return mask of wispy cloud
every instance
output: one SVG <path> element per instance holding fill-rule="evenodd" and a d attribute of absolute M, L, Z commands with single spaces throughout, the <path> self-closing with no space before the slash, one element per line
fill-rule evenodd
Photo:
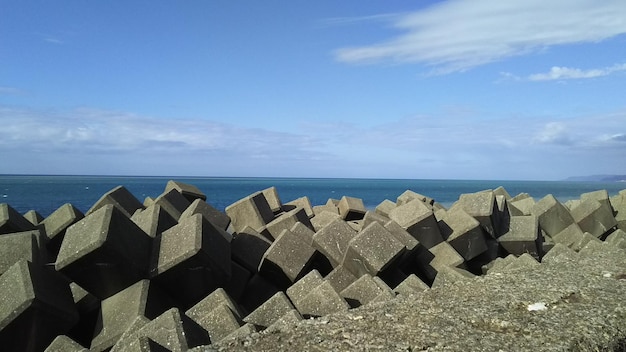
<path fill-rule="evenodd" d="M 562 67 L 556 66 L 552 67 L 549 72 L 533 74 L 529 75 L 527 79 L 531 81 L 542 81 L 559 80 L 582 79 L 592 78 L 610 75 L 613 73 L 626 70 L 626 63 L 622 64 L 619 64 L 608 67 L 584 70 L 579 68 Z"/>
<path fill-rule="evenodd" d="M 349 63 L 388 61 L 404 63 L 419 63 L 432 66 L 437 73 L 448 73 L 467 70 L 473 67 L 515 56 L 539 51 L 551 46 L 578 43 L 598 42 L 626 32 L 626 22 L 623 18 L 626 8 L 626 2 L 619 0 L 611 0 L 599 2 L 591 0 L 557 0 L 549 1 L 539 0 L 517 1 L 483 0 L 449 0 L 410 14 L 392 18 L 392 25 L 404 33 L 384 42 L 365 46 L 341 48 L 335 52 L 337 60 Z"/>

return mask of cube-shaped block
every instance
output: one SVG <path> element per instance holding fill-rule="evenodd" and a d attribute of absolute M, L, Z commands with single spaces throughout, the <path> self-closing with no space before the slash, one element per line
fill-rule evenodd
<path fill-rule="evenodd" d="M 306 271 L 314 258 L 315 250 L 308 242 L 307 237 L 295 232 L 285 229 L 275 240 L 264 254 L 259 270 L 263 274 L 269 278 L 273 278 L 276 283 L 280 285 L 285 284 L 288 286 L 295 281 L 306 274 Z"/>
<path fill-rule="evenodd" d="M 462 255 L 465 260 L 470 260 L 478 256 L 487 250 L 487 245 L 483 228 L 478 220 L 471 216 L 460 207 L 453 207 L 444 215 L 440 224 L 440 228 L 444 238 L 458 253 Z"/>
<path fill-rule="evenodd" d="M 532 215 L 530 216 L 511 216 L 509 223 L 509 228 L 508 232 L 499 237 L 498 240 L 499 244 L 509 253 L 519 256 L 525 253 L 530 253 L 534 258 L 539 258 L 543 255 L 542 244 L 537 217 Z"/>
<path fill-rule="evenodd" d="M 313 217 L 315 215 L 313 209 L 313 208 L 309 199 L 306 195 L 302 197 L 298 198 L 284 204 L 283 205 L 283 211 L 289 211 L 294 209 L 298 207 L 299 208 L 303 208 L 309 218 Z"/>
<path fill-rule="evenodd" d="M 0 235 L 0 275 L 7 270 L 17 262 L 23 259 L 39 264 L 44 263 L 46 258 L 45 247 L 45 241 L 44 237 L 39 230 L 33 230 L 29 231 L 19 232 Z"/>
<path fill-rule="evenodd" d="M 477 220 L 488 234 L 495 238 L 499 236 L 497 232 L 499 221 L 499 214 L 495 195 L 493 191 L 489 190 L 474 193 L 462 194 L 459 199 L 450 209 L 451 210 L 458 207 Z"/>
<path fill-rule="evenodd" d="M 375 280 L 370 274 L 365 274 L 358 279 L 339 293 L 348 303 L 353 308 L 355 308 L 376 301 L 381 301 L 385 298 L 390 299 L 396 296 L 382 280 Z"/>
<path fill-rule="evenodd" d="M 377 222 L 373 222 L 350 240 L 343 262 L 343 266 L 352 272 L 356 277 L 360 277 L 365 274 L 375 276 L 390 266 L 404 251 L 404 245 L 393 236 L 384 226 Z"/>
<path fill-rule="evenodd" d="M 144 207 L 142 203 L 123 186 L 117 186 L 103 195 L 101 197 L 84 215 L 88 215 L 107 205 L 112 205 L 122 212 L 125 216 L 129 218 L 139 209 L 143 209 Z"/>
<path fill-rule="evenodd" d="M 176 190 L 190 202 L 194 202 L 197 198 L 205 202 L 207 198 L 205 194 L 195 186 L 193 185 L 180 182 L 179 181 L 169 180 L 166 185 L 165 190 L 165 194 L 171 190 Z"/>
<path fill-rule="evenodd" d="M 3 202 L 0 206 L 0 234 L 2 234 L 27 231 L 35 229 L 35 227 L 31 222 L 26 219 L 8 204 Z"/>
<path fill-rule="evenodd" d="M 191 308 L 184 313 L 208 332 L 212 343 L 218 342 L 241 327 L 241 317 L 237 305 L 226 292 L 223 288 L 218 288 Z"/>
<path fill-rule="evenodd" d="M 227 230 L 229 225 L 231 221 L 229 217 L 224 213 L 218 210 L 201 199 L 197 199 L 193 201 L 181 215 L 179 221 L 188 217 L 195 214 L 199 213 L 203 215 L 208 221 L 212 223 L 217 227 L 223 230 Z"/>
<path fill-rule="evenodd" d="M 210 340 L 207 332 L 189 318 L 180 312 L 179 308 L 171 308 L 142 327 L 134 334 L 138 338 L 148 338 L 156 343 L 160 347 L 172 351 L 187 351 L 191 348 L 202 345 L 208 344 Z"/>
<path fill-rule="evenodd" d="M 389 213 L 398 205 L 396 203 L 388 199 L 385 199 L 380 203 L 376 206 L 375 211 L 378 214 L 387 217 L 389 217 Z"/>
<path fill-rule="evenodd" d="M 250 227 L 246 227 L 234 235 L 231 244 L 232 259 L 252 273 L 257 273 L 264 254 L 271 245 L 270 241 Z"/>
<path fill-rule="evenodd" d="M 313 238 L 313 247 L 323 254 L 331 263 L 334 268 L 341 263 L 349 245 L 350 240 L 357 234 L 344 220 L 337 219 L 316 232 Z"/>
<path fill-rule="evenodd" d="M 617 222 L 610 207 L 604 203 L 594 199 L 588 199 L 583 201 L 577 206 L 571 210 L 571 214 L 574 220 L 583 232 L 588 232 L 598 238 L 602 238 L 603 236 L 617 227 Z"/>
<path fill-rule="evenodd" d="M 350 307 L 343 297 L 342 298 L 328 281 L 324 280 L 321 284 L 312 289 L 300 302 L 298 310 L 303 317 L 318 317 L 348 310 Z"/>
<path fill-rule="evenodd" d="M 568 209 L 559 202 L 553 195 L 549 194 L 544 197 L 534 205 L 531 211 L 532 214 L 538 217 L 539 226 L 548 236 L 553 237 L 575 222 Z"/>
<path fill-rule="evenodd" d="M 248 315 L 243 320 L 244 322 L 252 324 L 260 328 L 264 329 L 271 325 L 294 308 L 287 296 L 282 292 L 278 292 Z"/>
<path fill-rule="evenodd" d="M 394 292 L 399 295 L 407 295 L 416 294 L 424 291 L 429 289 L 430 287 L 414 274 L 412 274 L 407 277 L 399 284 L 394 288 Z"/>
<path fill-rule="evenodd" d="M 366 213 L 366 209 L 363 203 L 362 199 L 358 198 L 343 196 L 337 205 L 338 211 L 339 209 L 339 214 L 344 220 L 349 221 L 362 219 Z"/>
<path fill-rule="evenodd" d="M 231 219 L 233 228 L 235 232 L 240 232 L 247 226 L 249 226 L 258 232 L 264 231 L 267 224 L 273 220 L 274 214 L 267 200 L 262 192 L 256 192 L 256 193 L 241 199 L 225 208 L 226 213 Z"/>
<path fill-rule="evenodd" d="M 174 218 L 178 222 L 182 214 L 187 208 L 191 204 L 179 191 L 175 189 L 171 189 L 158 196 L 152 203 L 152 205 L 158 205 L 170 215 Z"/>
<path fill-rule="evenodd" d="M 430 248 L 444 241 L 442 237 L 432 210 L 425 203 L 418 199 L 414 199 L 391 210 L 389 214 L 389 218 L 395 221 L 420 242 L 425 248 Z"/>
<path fill-rule="evenodd" d="M 297 208 L 281 214 L 275 218 L 271 222 L 267 224 L 266 228 L 270 235 L 275 239 L 281 234 L 283 230 L 288 230 L 292 228 L 294 224 L 301 223 L 308 227 L 312 229 L 313 227 L 305 210 L 301 208 Z"/>
<path fill-rule="evenodd" d="M 177 224 L 176 220 L 158 204 L 152 204 L 144 210 L 138 210 L 131 218 L 149 237 L 154 238 L 156 237 L 166 230 Z"/>
<path fill-rule="evenodd" d="M 40 226 L 43 226 L 44 232 L 49 240 L 47 246 L 55 256 L 60 247 L 64 236 L 68 227 L 75 223 L 84 217 L 83 213 L 68 202 L 60 207 L 42 221 Z"/>
<path fill-rule="evenodd" d="M 314 216 L 310 220 L 314 230 L 319 231 L 326 226 L 335 221 L 341 218 L 337 212 L 322 210 L 324 211 L 317 211 Z"/>
<path fill-rule="evenodd" d="M 292 285 L 285 291 L 287 295 L 297 310 L 300 303 L 303 298 L 313 289 L 322 283 L 323 279 L 319 272 L 314 269 L 301 278 Z"/>

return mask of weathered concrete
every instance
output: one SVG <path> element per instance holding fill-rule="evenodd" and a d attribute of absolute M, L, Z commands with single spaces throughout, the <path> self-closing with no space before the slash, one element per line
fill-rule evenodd
<path fill-rule="evenodd" d="M 499 214 L 494 192 L 490 190 L 465 194 L 461 194 L 458 201 L 454 203 L 452 207 L 448 210 L 450 211 L 457 207 L 463 210 L 468 214 L 476 219 L 487 233 L 496 238 L 500 235 L 498 232 L 498 225 L 500 221 Z"/>
<path fill-rule="evenodd" d="M 311 223 L 313 226 L 314 231 L 319 231 L 329 224 L 341 218 L 337 212 L 333 212 L 324 210 L 315 213 L 316 215 L 310 219 Z"/>
<path fill-rule="evenodd" d="M 287 295 L 297 310 L 300 305 L 303 299 L 309 292 L 322 283 L 323 279 L 319 272 L 314 269 L 298 280 L 287 289 L 286 292 Z"/>
<path fill-rule="evenodd" d="M 334 313 L 345 311 L 350 308 L 349 304 L 342 298 L 328 281 L 324 280 L 321 284 L 312 289 L 309 293 L 300 300 L 298 310 L 303 317 L 319 317 Z"/>
<path fill-rule="evenodd" d="M 407 203 L 413 200 L 418 200 L 428 205 L 432 206 L 433 202 L 434 204 L 434 199 L 415 192 L 410 190 L 407 190 L 397 197 L 396 204 L 398 205 L 402 205 Z"/>
<path fill-rule="evenodd" d="M 42 221 L 40 225 L 43 228 L 44 232 L 48 239 L 47 246 L 49 250 L 53 255 L 54 258 L 58 252 L 68 227 L 75 223 L 84 217 L 83 213 L 71 204 L 67 203 L 57 209 Z"/>
<path fill-rule="evenodd" d="M 279 286 L 288 286 L 306 274 L 314 258 L 315 250 L 308 242 L 310 238 L 300 232 L 293 232 L 285 228 L 271 245 L 264 254 L 259 268 L 259 272 L 276 282 Z"/>
<path fill-rule="evenodd" d="M 588 232 L 598 238 L 603 238 L 605 234 L 607 234 L 617 227 L 618 224 L 613 214 L 613 212 L 610 206 L 595 199 L 588 198 L 584 200 L 577 206 L 571 210 L 571 214 L 574 220 L 583 232 Z"/>
<path fill-rule="evenodd" d="M 41 234 L 39 230 L 33 230 L 29 231 L 13 233 L 0 235 L 0 275 L 7 270 L 17 262 L 23 259 L 39 264 L 47 262 L 46 258 L 45 241 L 45 236 Z"/>
<path fill-rule="evenodd" d="M 269 280 L 265 278 L 260 274 L 256 273 L 251 277 L 246 286 L 244 294 L 238 302 L 242 309 L 242 316 L 255 310 L 273 296 L 282 290 Z"/>
<path fill-rule="evenodd" d="M 56 337 L 44 351 L 45 352 L 88 352 L 88 350 L 80 344 L 73 340 L 69 337 L 64 335 L 60 335 Z"/>
<path fill-rule="evenodd" d="M 553 237 L 575 222 L 573 218 L 566 207 L 563 206 L 553 195 L 549 194 L 544 197 L 533 206 L 531 213 L 538 217 L 540 227 L 548 236 Z"/>
<path fill-rule="evenodd" d="M 605 242 L 620 248 L 626 250 L 626 232 L 621 229 L 617 229 L 617 230 L 608 235 L 605 241 Z"/>
<path fill-rule="evenodd" d="M 252 273 L 257 273 L 264 254 L 272 243 L 265 237 L 260 234 L 250 227 L 246 227 L 234 235 L 231 244 L 232 259 Z"/>
<path fill-rule="evenodd" d="M 226 213 L 231 219 L 233 228 L 235 232 L 239 232 L 248 226 L 260 233 L 264 231 L 267 224 L 273 220 L 274 214 L 267 200 L 262 192 L 258 192 L 243 198 L 225 208 Z"/>
<path fill-rule="evenodd" d="M 420 271 L 424 276 L 428 283 L 432 283 L 438 271 L 447 266 L 456 267 L 465 269 L 465 262 L 463 258 L 451 245 L 444 241 L 429 249 L 421 247 L 419 249 L 416 257 L 416 261 L 420 267 Z"/>
<path fill-rule="evenodd" d="M 226 231 L 231 223 L 231 219 L 224 213 L 218 210 L 201 199 L 196 199 L 189 205 L 181 215 L 179 221 L 191 216 L 199 213 L 203 215 L 207 221 L 211 222 L 217 227 L 221 229 Z"/>
<path fill-rule="evenodd" d="M 404 250 L 404 244 L 397 240 L 384 226 L 377 222 L 373 222 L 350 240 L 343 261 L 342 265 L 357 277 L 367 274 L 375 276 L 390 266 L 397 258 L 401 256 Z"/>
<path fill-rule="evenodd" d="M 226 292 L 223 288 L 218 288 L 191 308 L 184 313 L 186 315 L 207 331 L 212 343 L 218 342 L 240 328 L 241 324 L 241 316 L 237 305 Z"/>
<path fill-rule="evenodd" d="M 153 201 L 151 205 L 158 205 L 170 215 L 174 220 L 179 221 L 182 214 L 187 208 L 191 204 L 188 199 L 183 196 L 177 189 L 172 189 L 165 192 L 160 195 Z"/>
<path fill-rule="evenodd" d="M 179 181 L 169 180 L 166 185 L 164 192 L 165 194 L 172 190 L 176 190 L 182 195 L 191 203 L 198 199 L 204 201 L 208 200 L 205 194 L 195 186 L 193 185 L 180 182 Z"/>
<path fill-rule="evenodd" d="M 363 203 L 362 199 L 353 197 L 343 196 L 340 200 L 337 205 L 338 211 L 339 209 L 339 214 L 344 220 L 349 221 L 362 219 L 366 213 L 366 209 Z"/>
<path fill-rule="evenodd" d="M 109 204 L 102 207 L 69 227 L 64 238 L 55 264 L 55 268 L 85 289 L 100 299 L 106 298 L 120 291 L 141 279 L 147 277 L 147 270 L 151 255 L 152 239 L 115 206 Z"/>
<path fill-rule="evenodd" d="M 475 278 L 476 276 L 466 270 L 455 267 L 447 266 L 442 266 L 438 271 L 436 276 L 432 284 L 431 289 L 442 288 L 453 283 L 461 281 L 461 282 L 471 280 Z"/>
<path fill-rule="evenodd" d="M 283 204 L 283 211 L 288 211 L 292 210 L 296 208 L 300 208 L 304 209 L 306 213 L 309 218 L 313 217 L 315 214 L 313 208 L 309 199 L 306 195 L 302 197 L 298 198 L 291 201 Z"/>
<path fill-rule="evenodd" d="M 312 225 L 306 212 L 303 208 L 296 208 L 285 213 L 282 213 L 274 218 L 271 222 L 266 225 L 267 230 L 273 239 L 277 239 L 283 230 L 288 230 L 292 228 L 294 224 L 301 223 L 310 228 L 313 229 L 313 225 Z"/>
<path fill-rule="evenodd" d="M 270 187 L 261 191 L 267 201 L 268 204 L 273 213 L 277 213 L 281 211 L 282 209 L 282 203 L 276 187 Z"/>
<path fill-rule="evenodd" d="M 123 186 L 117 186 L 103 195 L 84 215 L 88 215 L 107 205 L 113 205 L 127 217 L 129 218 L 139 209 L 143 209 L 144 207 L 142 203 Z"/>
<path fill-rule="evenodd" d="M 439 227 L 443 237 L 458 253 L 462 255 L 465 260 L 470 260 L 478 256 L 487 250 L 487 245 L 483 228 L 478 220 L 471 216 L 460 207 L 453 207 L 448 210 L 439 223 Z"/>
<path fill-rule="evenodd" d="M 38 225 L 44 218 L 40 213 L 35 210 L 28 210 L 23 216 L 24 218 L 34 225 Z"/>
<path fill-rule="evenodd" d="M 511 216 L 509 224 L 509 231 L 498 238 L 498 241 L 503 248 L 509 253 L 518 256 L 527 253 L 531 254 L 534 258 L 539 258 L 543 255 L 542 240 L 540 233 L 537 217 L 532 215 L 530 216 Z"/>
<path fill-rule="evenodd" d="M 155 238 L 163 232 L 176 225 L 177 221 L 158 204 L 152 204 L 144 210 L 137 210 L 130 219 L 138 225 L 150 238 Z"/>
<path fill-rule="evenodd" d="M 180 312 L 178 308 L 171 308 L 144 325 L 134 334 L 135 338 L 148 338 L 167 350 L 175 352 L 185 352 L 191 347 L 208 344 L 210 342 L 207 332 L 190 319 Z"/>
<path fill-rule="evenodd" d="M 430 248 L 444 241 L 442 237 L 432 210 L 425 203 L 417 198 L 402 205 L 398 206 L 389 212 L 389 218 L 395 221 L 420 242 L 425 248 Z"/>
<path fill-rule="evenodd" d="M 380 203 L 376 206 L 375 211 L 376 213 L 386 217 L 388 218 L 390 213 L 397 205 L 396 203 L 388 199 L 385 199 Z"/>
<path fill-rule="evenodd" d="M 264 329 L 273 324 L 285 314 L 295 308 L 283 292 L 279 292 L 275 294 L 247 316 L 243 318 L 243 321 L 247 323 L 254 324 L 257 328 Z"/>
<path fill-rule="evenodd" d="M 313 237 L 313 247 L 316 249 L 329 259 L 333 267 L 338 266 L 342 261 L 348 247 L 351 239 L 356 236 L 356 232 L 344 221 L 340 219 L 336 219 L 336 220 L 317 231 Z"/>
<path fill-rule="evenodd" d="M 371 275 L 365 274 L 340 292 L 340 296 L 344 298 L 349 305 L 354 308 L 374 302 L 381 302 L 395 297 L 395 295 L 387 285 L 379 280 L 375 281 Z"/>
<path fill-rule="evenodd" d="M 35 229 L 35 226 L 31 222 L 26 219 L 8 204 L 3 202 L 0 206 L 0 234 L 12 233 L 17 232 L 27 231 Z"/>
<path fill-rule="evenodd" d="M 424 291 L 429 289 L 430 287 L 414 274 L 411 274 L 395 287 L 393 291 L 398 295 L 410 295 L 420 293 Z"/>

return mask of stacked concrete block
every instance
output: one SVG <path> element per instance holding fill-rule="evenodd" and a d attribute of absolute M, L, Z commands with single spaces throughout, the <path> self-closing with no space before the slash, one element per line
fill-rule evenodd
<path fill-rule="evenodd" d="M 226 213 L 231 219 L 234 232 L 239 232 L 248 226 L 260 233 L 264 232 L 267 224 L 273 220 L 274 214 L 263 193 L 261 192 L 256 192 L 256 193 L 241 199 L 225 208 Z"/>
<path fill-rule="evenodd" d="M 274 323 L 287 313 L 294 309 L 294 307 L 291 302 L 283 292 L 279 292 L 275 294 L 252 312 L 242 319 L 244 322 L 252 324 L 261 329 L 265 329 Z"/>
<path fill-rule="evenodd" d="M 100 299 L 106 298 L 118 292 L 141 279 L 146 277 L 151 254 L 152 239 L 121 211 L 113 205 L 106 205 L 67 228 L 54 268 Z"/>
<path fill-rule="evenodd" d="M 323 278 L 338 292 L 340 292 L 351 284 L 358 279 L 353 273 L 342 265 L 336 267 Z"/>
<path fill-rule="evenodd" d="M 282 288 L 277 287 L 274 283 L 263 276 L 259 273 L 255 273 L 250 279 L 247 284 L 243 295 L 238 302 L 242 310 L 242 316 L 255 310 L 273 296 L 277 293 L 282 291 Z"/>
<path fill-rule="evenodd" d="M 64 236 L 68 227 L 75 223 L 84 217 L 83 213 L 68 202 L 60 207 L 42 221 L 40 225 L 43 228 L 44 232 L 48 239 L 47 247 L 53 254 L 57 253 L 61 245 Z"/>
<path fill-rule="evenodd" d="M 402 205 L 396 207 L 389 212 L 389 218 L 395 221 L 420 242 L 421 245 L 427 248 L 431 248 L 444 240 L 442 237 L 432 210 L 425 203 L 418 199 L 414 199 Z"/>
<path fill-rule="evenodd" d="M 230 278 L 223 286 L 230 296 L 237 300 L 241 298 L 245 292 L 246 286 L 253 274 L 248 270 L 241 265 L 234 261 L 231 261 L 231 274 Z"/>
<path fill-rule="evenodd" d="M 24 259 L 37 264 L 41 264 L 46 262 L 45 237 L 39 230 L 33 230 L 29 231 L 19 232 L 0 235 L 0 275 L 6 271 L 17 262 Z"/>
<path fill-rule="evenodd" d="M 158 204 L 152 204 L 145 209 L 136 211 L 130 219 L 141 228 L 149 237 L 154 238 L 156 237 L 166 230 L 177 224 L 176 220 Z"/>
<path fill-rule="evenodd" d="M 459 200 L 449 209 L 451 210 L 458 207 L 474 218 L 479 221 L 481 225 L 488 234 L 495 238 L 500 235 L 497 230 L 500 222 L 498 209 L 494 192 L 490 190 L 460 195 Z"/>
<path fill-rule="evenodd" d="M 340 292 L 340 295 L 349 303 L 352 308 L 354 308 L 374 302 L 382 302 L 393 298 L 396 296 L 393 292 L 383 281 L 368 274 L 365 274 L 358 279 L 346 288 Z"/>
<path fill-rule="evenodd" d="M 197 199 L 204 201 L 208 200 L 207 199 L 206 195 L 195 186 L 193 185 L 180 182 L 172 180 L 169 180 L 166 185 L 164 192 L 166 193 L 172 190 L 176 190 L 188 200 L 189 203 L 193 202 Z"/>
<path fill-rule="evenodd" d="M 184 220 L 155 238 L 155 248 L 151 265 L 150 274 L 151 279 L 163 287 L 184 307 L 188 308 L 199 301 L 208 294 L 228 281 L 231 275 L 231 259 L 230 244 L 222 230 L 209 222 L 199 213 Z"/>
<path fill-rule="evenodd" d="M 158 205 L 170 215 L 174 220 L 179 221 L 182 214 L 187 208 L 191 204 L 177 189 L 172 189 L 167 191 L 160 195 L 153 201 L 151 205 Z"/>
<path fill-rule="evenodd" d="M 267 250 L 263 256 L 262 261 L 259 268 L 259 272 L 272 279 L 280 286 L 288 286 L 301 277 L 305 275 L 313 261 L 316 250 L 309 243 L 309 237 L 301 232 L 293 232 L 285 228 Z"/>
<path fill-rule="evenodd" d="M 439 224 L 441 232 L 446 241 L 460 254 L 468 261 L 480 255 L 488 249 L 483 228 L 478 220 L 471 216 L 460 207 L 454 207 L 447 211 Z"/>
<path fill-rule="evenodd" d="M 365 215 L 363 216 L 362 223 L 363 228 L 367 227 L 369 225 L 373 222 L 377 222 L 383 225 L 391 220 L 388 217 L 381 215 L 373 211 L 366 211 Z"/>
<path fill-rule="evenodd" d="M 580 196 L 580 200 L 583 202 L 589 200 L 595 200 L 599 202 L 604 206 L 605 206 L 612 214 L 613 210 L 608 192 L 605 190 L 599 190 L 591 192 L 583 193 Z"/>
<path fill-rule="evenodd" d="M 130 323 L 128 327 L 113 346 L 110 350 L 110 352 L 146 351 L 161 350 L 166 351 L 165 349 L 151 340 L 144 336 L 138 336 L 139 330 L 151 321 L 151 320 L 141 315 L 139 315 Z"/>
<path fill-rule="evenodd" d="M 318 317 L 348 310 L 350 307 L 343 297 L 342 298 L 329 281 L 323 279 L 322 283 L 313 288 L 305 295 L 299 299 L 299 304 L 297 309 L 303 317 Z"/>
<path fill-rule="evenodd" d="M 196 199 L 189 205 L 181 215 L 179 221 L 186 218 L 199 213 L 203 215 L 205 219 L 212 223 L 217 227 L 223 230 L 227 230 L 229 226 L 231 221 L 229 217 L 224 213 L 218 210 L 201 199 Z"/>
<path fill-rule="evenodd" d="M 71 330 L 67 332 L 67 335 L 77 342 L 84 346 L 90 346 L 94 333 L 95 327 L 100 315 L 101 301 L 78 285 L 72 282 L 69 285 L 79 317 L 78 321 Z"/>
<path fill-rule="evenodd" d="M 339 215 L 339 211 L 337 207 L 338 200 L 334 200 L 330 199 L 325 204 L 321 205 L 317 205 L 313 206 L 313 211 L 315 215 L 317 215 L 325 211 Z"/>
<path fill-rule="evenodd" d="M 508 232 L 499 237 L 498 240 L 499 244 L 509 253 L 518 256 L 527 253 L 538 259 L 543 255 L 542 240 L 540 233 L 537 217 L 532 215 L 530 216 L 511 216 L 509 223 L 509 228 Z"/>
<path fill-rule="evenodd" d="M 409 234 L 405 229 L 393 220 L 388 220 L 384 225 L 385 229 L 394 237 L 401 243 L 404 245 L 407 254 L 412 253 L 416 249 L 419 244 L 419 241 Z"/>
<path fill-rule="evenodd" d="M 64 335 L 60 335 L 56 337 L 44 351 L 45 352 L 88 352 L 88 350 L 80 344 L 69 337 Z"/>
<path fill-rule="evenodd" d="M 282 203 L 277 190 L 276 187 L 270 187 L 261 191 L 261 192 L 266 200 L 270 208 L 275 214 L 282 211 Z"/>
<path fill-rule="evenodd" d="M 226 292 L 224 289 L 220 288 L 210 294 L 184 313 L 209 333 L 210 341 L 213 343 L 220 341 L 240 328 L 242 323 L 241 318 L 241 314 L 237 305 Z"/>
<path fill-rule="evenodd" d="M 113 205 L 127 217 L 129 218 L 139 209 L 143 209 L 144 207 L 142 203 L 123 186 L 117 186 L 102 196 L 84 215 L 88 215 L 107 205 Z"/>
<path fill-rule="evenodd" d="M 22 259 L 6 270 L 0 277 L 0 332 L 0 346 L 7 351 L 42 351 L 50 344 L 57 335 L 65 334 L 78 320 L 78 314 L 73 303 L 71 292 L 66 280 L 53 271 Z"/>
<path fill-rule="evenodd" d="M 606 242 L 617 247 L 624 249 L 626 249 L 626 232 L 621 229 L 617 229 L 617 230 L 608 235 L 604 242 Z"/>
<path fill-rule="evenodd" d="M 350 240 L 343 261 L 343 266 L 349 270 L 357 277 L 367 274 L 375 276 L 392 265 L 394 261 L 402 255 L 405 248 L 404 244 L 397 240 L 384 226 L 377 222 L 373 222 Z"/>
<path fill-rule="evenodd" d="M 304 209 L 306 213 L 309 218 L 313 217 L 315 214 L 313 208 L 309 199 L 306 195 L 302 197 L 298 198 L 291 201 L 283 204 L 283 211 L 288 211 L 292 210 L 296 208 L 300 208 Z"/>
<path fill-rule="evenodd" d="M 4 234 L 9 233 L 26 231 L 33 230 L 35 227 L 31 222 L 26 219 L 8 204 L 2 203 L 0 206 L 0 234 Z"/>
<path fill-rule="evenodd" d="M 335 267 L 342 263 L 344 257 L 349 245 L 351 239 L 356 236 L 356 232 L 343 220 L 337 219 L 316 232 L 313 238 L 313 247 L 323 254 L 330 261 L 332 266 Z"/>
<path fill-rule="evenodd" d="M 349 221 L 362 219 L 366 212 L 362 199 L 353 197 L 343 196 L 340 200 L 337 205 L 338 211 L 339 209 L 339 214 L 344 220 Z"/>
<path fill-rule="evenodd" d="M 604 202 L 602 203 L 595 199 L 589 198 L 584 200 L 577 206 L 571 210 L 571 214 L 574 220 L 583 232 L 588 232 L 598 238 L 603 238 L 604 235 L 612 231 L 617 227 L 617 223 L 610 205 Z"/>
<path fill-rule="evenodd" d="M 626 190 L 610 198 L 611 207 L 614 211 L 615 217 L 617 224 L 618 228 L 626 231 Z"/>
<path fill-rule="evenodd" d="M 286 293 L 290 300 L 297 309 L 300 305 L 303 298 L 313 289 L 322 283 L 324 279 L 317 270 L 313 269 L 304 276 L 298 280 L 287 289 Z"/>
<path fill-rule="evenodd" d="M 405 278 L 401 283 L 396 286 L 393 290 L 397 295 L 408 295 L 420 293 L 429 289 L 430 287 L 414 274 L 411 274 Z"/>
<path fill-rule="evenodd" d="M 526 193 L 521 193 L 509 201 L 509 208 L 511 212 L 511 215 L 530 215 L 535 204 L 536 203 L 533 197 Z M 519 210 L 519 213 L 514 213 L 513 208 Z"/>
<path fill-rule="evenodd" d="M 439 269 L 435 278 L 432 285 L 433 289 L 439 288 L 443 288 L 447 285 L 460 281 L 464 281 L 474 279 L 475 275 L 463 269 L 457 267 L 449 266 L 444 266 Z"/>
<path fill-rule="evenodd" d="M 418 247 L 418 252 L 416 256 L 416 262 L 419 267 L 420 271 L 427 283 L 431 283 L 434 279 L 438 271 L 447 266 L 455 267 L 465 269 L 465 261 L 461 255 L 447 242 L 444 241 L 428 249 L 422 247 Z"/>
<path fill-rule="evenodd" d="M 560 203 L 553 195 L 549 194 L 544 197 L 533 206 L 531 213 L 539 218 L 538 220 L 540 227 L 548 236 L 553 237 L 571 225 L 576 223 L 567 208 Z"/>
<path fill-rule="evenodd" d="M 281 214 L 274 218 L 266 227 L 267 231 L 274 240 L 281 234 L 283 230 L 288 230 L 296 223 L 301 223 L 312 229 L 313 227 L 306 212 L 303 208 L 297 208 Z"/>
<path fill-rule="evenodd" d="M 264 254 L 271 245 L 271 241 L 257 232 L 257 231 L 250 227 L 246 227 L 239 232 L 234 234 L 233 239 L 231 242 L 231 249 L 232 259 L 239 264 L 252 273 L 256 273 L 262 260 Z"/>
<path fill-rule="evenodd" d="M 284 329 L 288 329 L 303 319 L 302 315 L 295 309 L 292 309 L 286 313 L 273 323 L 265 329 L 269 332 L 280 331 Z"/>
<path fill-rule="evenodd" d="M 508 192 L 504 187 L 500 186 L 493 190 L 493 191 L 496 196 L 498 196 L 499 195 L 504 197 L 504 199 L 508 201 L 512 199 L 511 195 Z"/>
<path fill-rule="evenodd" d="M 410 190 L 407 190 L 397 197 L 396 202 L 397 205 L 402 205 L 407 203 L 413 200 L 418 200 L 428 205 L 432 206 L 435 200 L 431 198 L 415 192 Z"/>
<path fill-rule="evenodd" d="M 331 223 L 337 220 L 340 220 L 341 218 L 337 212 L 326 211 L 316 212 L 316 215 L 310 219 L 311 223 L 313 227 L 314 231 L 319 231 L 326 226 Z"/>
<path fill-rule="evenodd" d="M 28 210 L 23 216 L 24 218 L 34 225 L 38 225 L 44 218 L 40 213 L 34 210 Z"/>
<path fill-rule="evenodd" d="M 572 223 L 564 229 L 555 235 L 549 238 L 551 240 L 555 243 L 560 243 L 569 247 L 577 251 L 581 248 L 580 245 L 584 239 L 584 233 L 576 223 Z M 549 239 L 545 236 L 544 241 Z M 544 247 L 545 250 L 545 244 Z"/>
<path fill-rule="evenodd" d="M 380 203 L 376 206 L 375 211 L 378 214 L 388 218 L 390 213 L 397 205 L 396 203 L 390 200 L 386 199 Z"/>

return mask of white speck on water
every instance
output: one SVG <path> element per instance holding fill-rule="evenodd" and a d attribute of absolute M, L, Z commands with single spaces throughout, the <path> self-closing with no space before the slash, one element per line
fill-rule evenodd
<path fill-rule="evenodd" d="M 535 303 L 528 305 L 527 310 L 530 311 L 540 311 L 548 309 L 546 303 L 542 302 L 538 302 L 536 303 Z"/>

